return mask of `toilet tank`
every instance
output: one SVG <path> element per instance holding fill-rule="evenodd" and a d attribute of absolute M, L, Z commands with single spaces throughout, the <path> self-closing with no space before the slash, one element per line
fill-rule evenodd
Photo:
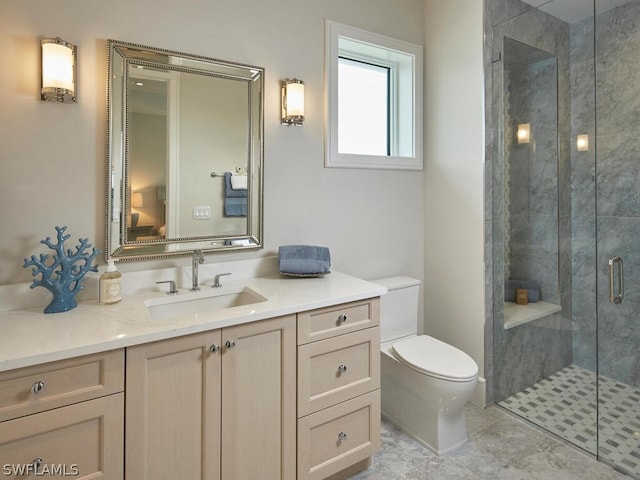
<path fill-rule="evenodd" d="M 413 278 L 401 276 L 388 277 L 372 280 L 370 282 L 386 287 L 389 292 L 385 295 L 381 296 L 380 305 L 380 318 L 381 342 L 385 342 L 417 333 L 418 329 L 418 305 L 419 299 L 420 281 Z"/>

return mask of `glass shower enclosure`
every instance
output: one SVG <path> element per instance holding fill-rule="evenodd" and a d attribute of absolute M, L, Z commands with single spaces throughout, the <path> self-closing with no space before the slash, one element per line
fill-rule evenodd
<path fill-rule="evenodd" d="M 492 138 L 487 156 L 491 196 L 492 303 L 488 318 L 492 325 L 492 366 L 491 397 L 495 403 L 581 448 L 632 477 L 640 479 L 640 237 L 640 0 L 553 0 L 549 1 L 485 0 L 485 10 L 490 56 L 487 80 L 491 96 L 487 119 Z"/>

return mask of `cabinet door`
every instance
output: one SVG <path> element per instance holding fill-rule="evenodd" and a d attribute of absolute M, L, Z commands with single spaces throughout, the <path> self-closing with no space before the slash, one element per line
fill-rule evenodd
<path fill-rule="evenodd" d="M 220 480 L 220 351 L 211 351 L 211 345 L 220 345 L 221 335 L 220 330 L 127 348 L 126 403 L 126 450 L 125 457 L 126 479 L 131 480 Z"/>
<path fill-rule="evenodd" d="M 121 480 L 123 475 L 123 461 L 124 393 L 118 393 L 107 396 L 7 421 L 0 424 L 0 466 L 2 470 L 0 477 L 11 479 L 67 477 L 81 479 Z"/>
<path fill-rule="evenodd" d="M 295 316 L 286 316 L 223 329 L 223 342 L 222 369 L 223 373 L 222 396 L 222 479 L 227 480 L 281 480 L 296 479 L 296 331 Z"/>

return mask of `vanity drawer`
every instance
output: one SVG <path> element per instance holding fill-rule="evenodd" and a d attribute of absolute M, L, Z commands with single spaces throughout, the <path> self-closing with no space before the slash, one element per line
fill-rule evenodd
<path fill-rule="evenodd" d="M 372 456 L 380 448 L 380 400 L 379 389 L 307 416 L 298 420 L 298 479 L 320 480 L 328 477 Z"/>
<path fill-rule="evenodd" d="M 379 327 L 373 327 L 355 332 L 300 346 L 298 350 L 298 417 L 303 416 L 376 389 L 380 388 L 380 338 Z"/>
<path fill-rule="evenodd" d="M 122 391 L 124 382 L 124 351 L 120 349 L 81 357 L 3 372 L 0 372 L 0 422 L 11 419 Z"/>
<path fill-rule="evenodd" d="M 0 425 L 0 463 L 4 474 L 13 479 L 42 477 L 61 478 L 66 476 L 83 479 L 96 478 L 119 480 L 123 479 L 124 423 L 124 393 L 116 394 L 4 422 Z M 36 473 L 33 469 L 36 460 L 41 461 Z"/>
<path fill-rule="evenodd" d="M 379 298 L 368 299 L 368 300 L 349 303 L 298 313 L 298 344 L 300 345 L 367 328 L 379 325 Z"/>

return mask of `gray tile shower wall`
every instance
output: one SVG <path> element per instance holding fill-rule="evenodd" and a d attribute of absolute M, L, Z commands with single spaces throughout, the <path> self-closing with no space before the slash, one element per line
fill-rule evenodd
<path fill-rule="evenodd" d="M 601 374 L 633 386 L 640 386 L 640 329 L 638 325 L 638 312 L 640 305 L 640 206 L 640 162 L 640 138 L 637 133 L 640 120 L 640 62 L 636 59 L 640 47 L 640 3 L 635 1 L 597 15 L 595 25 L 596 56 L 594 72 L 593 51 L 594 23 L 592 17 L 571 25 L 572 134 L 588 133 L 591 139 L 595 138 L 595 111 L 597 118 L 597 151 L 592 147 L 589 152 L 573 152 L 572 165 L 573 292 L 574 300 L 573 331 L 573 362 L 581 367 L 596 369 L 596 352 Z M 612 254 L 622 257 L 625 264 L 625 299 L 621 305 L 613 305 L 608 300 L 608 259 Z M 596 298 L 598 321 L 598 353 L 596 349 Z M 594 73 L 596 80 L 596 95 L 594 95 Z M 598 259 L 596 254 L 596 224 Z"/>
<path fill-rule="evenodd" d="M 486 299 L 492 310 L 487 323 L 492 325 L 492 345 L 486 344 L 487 356 L 492 352 L 490 398 L 499 401 L 568 365 L 571 360 L 571 312 L 572 308 L 570 151 L 571 113 L 569 71 L 569 25 L 518 0 L 488 0 L 485 4 L 485 37 L 491 41 L 492 55 L 485 55 L 485 70 L 491 93 L 486 115 L 492 148 L 487 149 L 485 189 L 493 208 L 487 229 L 493 246 L 486 265 L 494 265 L 491 273 L 492 297 Z M 508 272 L 512 279 L 521 276 L 535 279 L 543 285 L 543 300 L 562 305 L 562 312 L 509 330 L 503 329 L 504 281 Z M 536 93 L 532 91 L 536 82 L 556 83 L 548 78 L 550 66 L 542 63 L 520 75 L 503 75 L 504 57 L 503 41 L 504 36 L 544 52 L 557 59 L 557 103 L 554 95 L 545 94 L 545 88 Z M 515 123 L 528 123 L 524 118 L 545 117 L 553 120 L 538 122 L 535 136 L 537 156 L 534 162 L 524 156 L 526 151 L 515 143 Z M 558 131 L 546 129 L 555 123 L 558 118 Z M 525 102 L 518 92 L 526 92 L 530 98 Z M 519 170 L 517 164 L 528 162 L 527 168 Z M 510 190 L 515 193 L 505 201 L 505 193 Z M 507 217 L 509 222 L 508 234 L 506 225 Z"/>

